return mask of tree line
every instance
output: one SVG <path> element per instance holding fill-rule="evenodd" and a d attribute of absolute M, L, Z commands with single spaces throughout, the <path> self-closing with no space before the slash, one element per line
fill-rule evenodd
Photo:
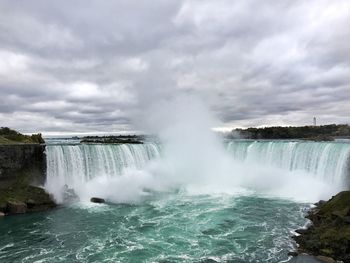
<path fill-rule="evenodd" d="M 330 140 L 335 137 L 350 137 L 350 126 L 346 124 L 337 125 L 335 124 L 329 124 L 331 125 L 312 126 L 308 126 L 292 127 L 294 126 L 284 127 L 279 126 L 273 127 L 255 128 L 239 129 L 235 129 L 230 133 L 229 137 L 233 138 L 254 139 L 309 139 Z"/>

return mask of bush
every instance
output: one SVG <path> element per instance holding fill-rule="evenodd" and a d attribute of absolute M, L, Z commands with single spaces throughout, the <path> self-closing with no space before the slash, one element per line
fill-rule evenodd
<path fill-rule="evenodd" d="M 9 140 L 10 142 L 29 143 L 45 143 L 45 142 L 42 137 L 41 133 L 37 134 L 34 134 L 30 136 L 28 135 L 24 135 L 18 132 L 7 127 L 1 127 L 0 130 L 0 136 L 6 140 Z"/>

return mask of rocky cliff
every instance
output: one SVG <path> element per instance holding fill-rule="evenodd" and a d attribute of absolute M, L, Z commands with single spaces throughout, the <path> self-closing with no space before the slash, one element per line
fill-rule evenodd
<path fill-rule="evenodd" d="M 6 145 L 0 145 L 0 217 L 6 215 L 20 214 L 29 212 L 44 211 L 55 207 L 56 205 L 51 196 L 42 188 L 37 186 L 43 185 L 45 183 L 46 175 L 46 166 L 45 145 L 41 144 L 10 144 Z"/>
<path fill-rule="evenodd" d="M 39 185 L 45 183 L 46 164 L 45 149 L 45 145 L 41 144 L 12 144 L 8 145 L 0 145 L 0 188 L 3 187 L 3 188 L 22 177 L 25 177 L 27 181 L 30 181 L 31 183 Z"/>

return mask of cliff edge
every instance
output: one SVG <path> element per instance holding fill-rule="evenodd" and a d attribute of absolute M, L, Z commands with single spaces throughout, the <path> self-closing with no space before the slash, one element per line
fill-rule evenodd
<path fill-rule="evenodd" d="M 40 186 L 44 184 L 46 179 L 46 164 L 45 145 L 40 143 L 43 141 L 40 135 L 23 135 L 17 132 L 7 128 L 1 128 L 0 131 L 0 203 L 0 216 L 46 210 L 55 206 L 51 196 Z"/>

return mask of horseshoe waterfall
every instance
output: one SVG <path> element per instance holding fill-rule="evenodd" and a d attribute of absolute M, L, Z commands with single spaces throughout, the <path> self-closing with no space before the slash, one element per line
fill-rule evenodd
<path fill-rule="evenodd" d="M 283 180 L 283 176 L 290 176 L 294 174 L 302 173 L 306 182 L 312 178 L 329 185 L 340 189 L 348 185 L 350 170 L 349 164 L 350 156 L 350 144 L 337 142 L 314 142 L 280 141 L 237 141 L 228 142 L 225 146 L 231 157 L 233 162 L 240 165 L 240 169 L 245 166 L 256 165 L 269 169 L 278 168 L 281 173 L 279 177 Z M 143 170 L 151 160 L 160 159 L 162 155 L 160 145 L 155 143 L 147 143 L 143 144 L 131 144 L 113 145 L 91 144 L 65 145 L 47 145 L 47 182 L 46 186 L 55 196 L 58 200 L 62 202 L 62 190 L 64 186 L 74 189 L 79 189 L 82 185 L 99 178 L 113 178 L 123 176 L 128 169 Z M 242 175 L 232 172 L 233 177 Z"/>
<path fill-rule="evenodd" d="M 345 142 L 274 141 L 234 140 L 213 144 L 201 137 L 193 137 L 185 143 L 176 140 L 174 144 L 147 142 L 140 144 L 84 144 L 68 140 L 46 145 L 47 173 L 46 189 L 60 205 L 58 209 L 46 213 L 28 214 L 14 221 L 6 220 L 0 224 L 0 232 L 4 234 L 0 242 L 0 261 L 15 262 L 19 259 L 23 262 L 189 262 L 316 262 L 309 258 L 299 261 L 287 254 L 297 247 L 291 236 L 295 234 L 294 230 L 309 224 L 304 216 L 313 203 L 321 199 L 326 199 L 349 186 L 350 143 Z M 105 199 L 105 204 L 90 203 L 91 196 Z M 11 226 L 15 226 L 16 231 L 6 231 Z"/>

